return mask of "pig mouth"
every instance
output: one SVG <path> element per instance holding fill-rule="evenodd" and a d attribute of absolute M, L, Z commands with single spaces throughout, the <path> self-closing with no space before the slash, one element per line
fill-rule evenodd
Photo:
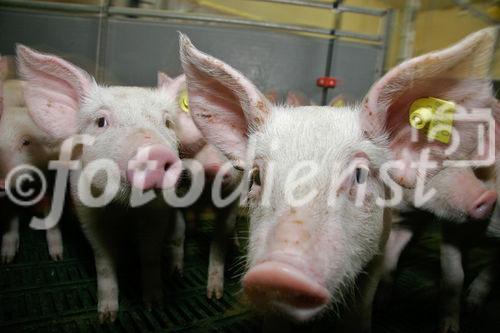
<path fill-rule="evenodd" d="M 259 263 L 250 269 L 243 278 L 243 287 L 246 295 L 256 308 L 275 311 L 285 315 L 291 319 L 298 322 L 304 322 L 310 320 L 327 307 L 330 301 L 330 293 L 321 283 L 306 270 L 286 262 L 273 260 L 270 260 Z"/>

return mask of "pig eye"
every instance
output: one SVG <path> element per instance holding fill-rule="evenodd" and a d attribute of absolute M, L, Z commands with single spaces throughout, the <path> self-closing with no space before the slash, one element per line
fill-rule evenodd
<path fill-rule="evenodd" d="M 171 128 L 173 124 L 171 120 L 167 119 L 165 121 L 165 126 L 170 129 Z"/>
<path fill-rule="evenodd" d="M 355 169 L 355 179 L 357 184 L 364 184 L 366 181 L 368 176 L 368 172 L 369 172 L 368 168 L 364 166 L 360 166 Z"/>
<path fill-rule="evenodd" d="M 29 139 L 26 138 L 22 139 L 22 143 L 21 141 L 22 146 L 28 146 L 32 143 L 31 142 Z"/>
<path fill-rule="evenodd" d="M 103 128 L 108 126 L 108 122 L 106 118 L 104 117 L 100 117 L 98 118 L 97 118 L 95 122 L 96 122 L 96 124 L 99 128 Z"/>
<path fill-rule="evenodd" d="M 251 170 L 250 179 L 250 187 L 254 185 L 261 186 L 260 170 L 256 167 L 255 167 Z"/>

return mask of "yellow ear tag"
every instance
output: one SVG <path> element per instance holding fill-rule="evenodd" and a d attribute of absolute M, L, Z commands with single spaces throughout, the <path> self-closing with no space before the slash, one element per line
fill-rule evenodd
<path fill-rule="evenodd" d="M 344 107 L 346 104 L 344 100 L 343 99 L 339 99 L 330 104 L 330 106 L 335 107 Z"/>
<path fill-rule="evenodd" d="M 432 97 L 416 99 L 410 107 L 409 116 L 409 121 L 411 126 L 417 129 L 425 131 L 428 138 L 436 140 L 446 144 L 450 142 L 453 126 L 453 119 L 456 108 L 455 103 L 448 101 Z"/>
<path fill-rule="evenodd" d="M 189 107 L 187 90 L 184 90 L 180 93 L 179 98 L 179 105 L 183 112 L 189 113 Z"/>

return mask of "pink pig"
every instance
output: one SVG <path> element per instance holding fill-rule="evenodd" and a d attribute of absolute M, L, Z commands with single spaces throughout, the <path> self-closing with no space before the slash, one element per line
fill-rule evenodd
<path fill-rule="evenodd" d="M 98 85 L 92 77 L 76 66 L 56 56 L 37 52 L 19 44 L 16 50 L 20 73 L 26 81 L 25 97 L 30 113 L 37 125 L 53 138 L 61 139 L 72 138 L 75 134 L 87 139 L 72 152 L 81 162 L 83 169 L 72 172 L 70 176 L 70 188 L 74 206 L 83 230 L 93 249 L 97 275 L 98 313 L 100 322 L 116 320 L 118 308 L 118 285 L 116 273 L 116 262 L 120 254 L 120 242 L 132 239 L 137 248 L 140 258 L 143 300 L 149 308 L 162 298 L 161 259 L 161 249 L 166 237 L 170 239 L 183 238 L 183 218 L 159 196 L 155 196 L 155 191 L 174 188 L 182 170 L 177 151 L 178 147 L 175 133 L 172 128 L 175 97 L 164 90 L 133 87 L 107 87 Z M 133 198 L 144 198 L 141 204 L 134 204 Z M 181 250 L 172 255 L 182 255 Z M 173 262 L 183 261 L 174 258 Z"/>
<path fill-rule="evenodd" d="M 210 192 L 212 182 L 223 166 L 229 160 L 212 145 L 208 144 L 194 122 L 188 109 L 184 110 L 180 105 L 183 101 L 179 100 L 173 123 L 173 128 L 178 138 L 181 157 L 193 159 L 201 163 L 207 181 L 205 192 Z M 225 257 L 226 259 L 230 238 L 235 237 L 235 226 L 238 210 L 238 203 L 234 202 L 228 206 L 221 208 L 213 207 L 216 211 L 216 222 L 214 234 L 210 247 L 207 290 L 207 297 L 220 299 L 223 295 Z M 159 88 L 168 91 L 179 99 L 186 90 L 185 76 L 181 75 L 173 79 L 164 73 L 158 72 L 158 82 Z M 223 175 L 223 192 L 230 193 L 235 189 L 240 180 L 241 176 L 239 172 L 233 169 Z M 198 201 L 205 201 L 206 194 Z"/>
<path fill-rule="evenodd" d="M 0 82 L 0 94 L 3 98 L 0 111 L 0 190 L 3 195 L 0 199 L 1 211 L 1 223 L 5 225 L 6 232 L 2 235 L 1 248 L 1 261 L 6 264 L 13 260 L 19 248 L 19 219 L 24 209 L 8 199 L 5 192 L 5 180 L 8 173 L 15 168 L 24 164 L 33 166 L 46 173 L 49 161 L 57 156 L 60 142 L 53 140 L 37 126 L 33 121 L 24 105 L 23 94 L 23 81 L 12 79 L 3 82 L 3 78 Z M 59 227 L 55 226 L 46 231 L 49 254 L 53 260 L 61 260 L 63 256 L 63 247 L 61 233 Z M 14 62 L 8 57 L 0 57 L 0 73 L 2 78 L 8 77 L 9 66 Z M 39 209 L 41 214 L 46 214 L 47 204 L 50 199 L 46 194 L 41 202 L 28 212 L 34 213 Z M 11 180 L 11 184 L 15 183 L 20 174 L 16 174 Z M 11 185 L 9 189 L 13 190 L 15 186 Z"/>
<path fill-rule="evenodd" d="M 353 315 L 359 316 L 355 326 L 364 329 L 370 327 L 371 303 L 380 272 L 381 253 L 389 230 L 389 211 L 376 205 L 375 196 L 385 197 L 384 184 L 374 176 L 380 165 L 390 157 L 383 140 L 371 140 L 365 137 L 358 118 L 368 114 L 340 108 L 337 113 L 323 107 L 301 107 L 273 106 L 253 84 L 240 73 L 221 61 L 198 51 L 183 34 L 180 39 L 182 64 L 186 75 L 192 116 L 195 122 L 208 141 L 217 147 L 239 169 L 252 169 L 249 197 L 250 232 L 249 236 L 248 269 L 243 279 L 244 291 L 257 310 L 267 314 L 276 312 L 298 321 L 310 320 L 342 300 L 360 273 L 367 270 L 366 278 L 361 285 L 360 301 L 352 307 Z M 293 206 L 288 203 L 283 188 L 287 172 L 297 163 L 306 159 L 319 162 L 321 168 L 310 182 L 302 184 L 296 191 L 302 192 L 314 185 L 320 185 L 319 193 L 327 193 L 331 175 L 339 175 L 351 161 L 355 162 L 354 169 L 349 173 L 340 187 L 333 206 L 328 207 L 326 201 L 319 197 L 305 205 Z M 355 207 L 354 196 L 367 183 L 372 194 L 365 199 L 364 207 Z M 256 141 L 254 161 L 246 161 L 249 141 Z M 268 190 L 273 192 L 269 197 L 269 205 L 261 205 L 260 201 Z M 272 166 L 274 170 L 273 176 L 268 176 Z"/>
<path fill-rule="evenodd" d="M 249 194 L 250 236 L 247 271 L 243 279 L 245 293 L 258 310 L 266 314 L 278 313 L 296 321 L 309 321 L 349 296 L 347 292 L 357 280 L 359 295 L 344 317 L 345 325 L 355 332 L 369 330 L 372 300 L 382 269 L 383 251 L 389 230 L 389 211 L 376 204 L 375 197 L 384 198 L 388 186 L 394 191 L 401 190 L 396 183 L 408 189 L 400 193 L 407 204 L 419 182 L 438 184 L 452 174 L 477 187 L 469 197 L 454 196 L 454 184 L 448 182 L 447 192 L 437 192 L 438 199 L 427 202 L 423 208 L 436 213 L 442 212 L 442 202 L 452 200 L 453 209 L 445 210 L 444 214 L 458 218 L 469 215 L 487 217 L 495 205 L 496 193 L 471 178 L 470 169 L 453 170 L 440 163 L 448 159 L 457 160 L 470 159 L 477 142 L 476 124 L 456 120 L 454 127 L 464 135 L 454 151 L 448 151 L 448 146 L 429 139 L 422 132 L 417 132 L 415 143 L 409 140 L 410 129 L 408 108 L 416 99 L 431 96 L 457 102 L 457 113 L 464 113 L 466 108 L 491 106 L 492 98 L 489 83 L 481 80 L 496 34 L 493 29 L 486 29 L 470 36 L 460 43 L 448 49 L 409 60 L 388 73 L 372 87 L 362 105 L 342 108 L 310 107 L 289 108 L 273 106 L 246 77 L 223 62 L 197 50 L 183 34 L 180 39 L 182 64 L 186 75 L 193 119 L 208 141 L 221 150 L 236 168 L 251 170 L 251 186 Z M 301 177 L 296 192 L 305 193 L 312 191 L 314 200 L 302 205 L 289 205 L 284 187 L 289 171 L 304 160 L 316 162 L 317 172 L 307 178 Z M 430 148 L 430 159 L 437 162 L 437 167 L 424 175 L 412 165 L 426 150 Z M 365 196 L 361 206 L 355 205 L 355 197 L 364 186 L 368 186 L 370 195 Z M 329 204 L 331 178 L 340 182 L 334 193 L 335 200 Z M 250 142 L 254 143 L 255 157 L 250 161 L 247 157 Z M 346 166 L 354 163 L 351 176 L 345 178 Z M 383 168 L 390 159 L 398 162 L 388 170 Z M 387 170 L 390 177 L 383 182 L 380 178 Z M 267 192 L 267 202 L 265 206 L 262 200 Z"/>
<path fill-rule="evenodd" d="M 409 168 L 403 169 L 395 177 L 409 177 L 414 182 L 406 183 L 403 193 L 404 202 L 398 207 L 402 212 L 411 212 L 416 208 L 430 212 L 447 221 L 443 223 L 443 240 L 441 248 L 442 282 L 442 295 L 441 332 L 459 332 L 460 301 L 464 275 L 462 264 L 462 241 L 470 236 L 457 231 L 462 227 L 452 225 L 469 223 L 474 224 L 481 228 L 491 216 L 496 206 L 498 186 L 494 164 L 479 167 L 469 166 L 445 166 L 442 162 L 447 160 L 480 161 L 484 160 L 486 156 L 478 156 L 477 148 L 485 137 L 486 152 L 492 143 L 499 148 L 498 123 L 500 119 L 500 104 L 492 95 L 491 81 L 488 75 L 489 67 L 494 54 L 497 29 L 489 28 L 470 35 L 458 43 L 446 49 L 421 56 L 403 63 L 392 70 L 380 81 L 376 83 L 365 101 L 366 110 L 381 102 L 385 103 L 389 111 L 396 112 L 407 109 L 409 104 L 416 98 L 430 96 L 454 102 L 456 106 L 458 115 L 475 115 L 486 109 L 492 112 L 495 134 L 495 142 L 489 142 L 487 129 L 483 137 L 478 134 L 477 123 L 464 121 L 455 121 L 454 126 L 455 134 L 460 141 L 457 147 L 452 154 L 445 154 L 446 146 L 436 141 L 430 145 L 432 158 L 439 163 L 437 168 L 431 170 L 423 179 L 427 190 L 433 188 L 437 191 L 431 199 L 420 205 L 415 202 L 415 192 L 414 184 L 420 176 Z M 417 226 L 396 223 L 403 220 L 395 210 L 394 224 L 387 245 L 384 265 L 385 271 L 382 281 L 382 293 L 386 295 L 391 284 L 400 254 L 411 239 Z M 420 139 L 416 142 L 410 144 L 410 128 L 405 121 L 409 115 L 405 113 L 402 118 L 389 124 L 392 150 L 396 158 L 409 165 L 419 159 L 418 151 L 427 143 Z M 489 279 L 483 273 L 476 282 L 472 284 L 471 290 L 484 288 L 480 281 Z M 388 85 L 394 88 L 397 98 L 393 99 L 385 94 Z M 477 302 L 473 291 L 467 302 Z M 495 226 L 499 217 L 495 215 L 490 223 Z M 383 126 L 373 121 L 374 126 Z"/>

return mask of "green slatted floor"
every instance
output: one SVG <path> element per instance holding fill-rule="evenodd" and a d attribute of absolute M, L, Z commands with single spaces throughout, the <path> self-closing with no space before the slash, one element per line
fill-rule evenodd
<path fill-rule="evenodd" d="M 237 276 L 241 273 L 235 267 L 239 253 L 235 253 L 230 260 L 224 297 L 220 301 L 206 300 L 205 293 L 209 242 L 212 224 L 207 221 L 200 223 L 196 229 L 189 232 L 186 245 L 185 272 L 182 278 L 175 276 L 164 281 L 165 304 L 150 311 L 145 310 L 141 305 L 136 273 L 133 269 L 120 271 L 121 296 L 119 317 L 114 324 L 98 325 L 96 318 L 96 283 L 91 251 L 82 236 L 75 221 L 67 218 L 62 226 L 65 246 L 65 259 L 61 262 L 53 262 L 49 259 L 43 232 L 28 230 L 26 223 L 21 234 L 21 250 L 13 264 L 0 266 L 0 332 L 135 332 L 139 331 L 204 332 L 258 332 L 261 328 L 261 321 L 249 312 L 243 304 Z M 438 228 L 436 224 L 429 224 L 413 246 L 403 255 L 396 281 L 393 297 L 389 303 L 375 308 L 374 319 L 374 332 L 433 332 L 437 331 L 439 262 L 438 257 Z M 476 317 L 467 317 L 462 324 L 463 332 L 500 332 L 500 293 L 496 290 L 487 305 Z M 484 263 L 484 255 L 475 253 L 469 268 L 472 276 Z M 326 320 L 316 326 L 321 331 L 330 326 Z M 244 234 L 244 223 L 239 223 L 240 234 Z"/>

